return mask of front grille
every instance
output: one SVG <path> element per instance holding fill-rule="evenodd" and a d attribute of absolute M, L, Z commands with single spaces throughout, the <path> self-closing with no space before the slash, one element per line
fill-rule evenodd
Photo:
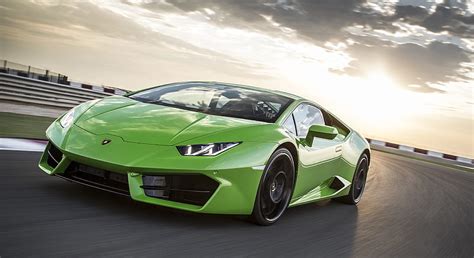
<path fill-rule="evenodd" d="M 62 159 L 63 154 L 62 153 L 58 148 L 51 143 L 50 142 L 49 147 L 47 150 L 48 157 L 47 158 L 47 164 L 53 168 L 56 168 L 59 163 Z"/>
<path fill-rule="evenodd" d="M 124 195 L 130 195 L 129 191 L 128 182 L 128 176 L 124 174 L 117 173 L 101 169 L 74 162 L 72 162 L 68 167 L 64 174 L 55 174 L 58 176 L 79 183 L 96 188 Z"/>
<path fill-rule="evenodd" d="M 192 174 L 194 175 L 187 174 L 189 175 L 163 175 L 143 176 L 143 186 L 141 186 L 147 196 L 179 202 L 202 206 L 206 203 L 213 194 L 219 185 L 219 183 L 212 179 L 204 175 Z"/>

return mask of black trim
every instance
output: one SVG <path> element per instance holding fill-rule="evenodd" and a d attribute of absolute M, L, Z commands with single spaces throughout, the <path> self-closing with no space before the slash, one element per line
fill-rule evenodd
<path fill-rule="evenodd" d="M 96 184 L 91 184 L 86 182 L 82 180 L 73 179 L 63 175 L 64 174 L 53 174 L 56 176 L 65 180 L 76 183 L 86 186 L 101 190 L 125 196 L 130 196 L 130 194 L 129 193 L 125 193 L 121 191 L 115 191 L 112 189 L 107 188 Z"/>
<path fill-rule="evenodd" d="M 55 175 L 64 179 L 84 185 L 114 193 L 123 195 L 130 196 L 129 188 L 128 183 L 128 178 L 127 174 L 122 174 L 109 171 L 74 162 L 73 162 L 67 167 L 65 174 L 55 174 Z"/>
<path fill-rule="evenodd" d="M 139 186 L 143 189 L 148 190 L 161 190 L 178 191 L 183 192 L 200 193 L 206 193 L 208 194 L 212 192 L 209 190 L 198 190 L 186 189 L 168 188 L 163 187 L 147 186 Z"/>
<path fill-rule="evenodd" d="M 295 118 L 293 113 L 294 111 L 290 114 L 295 128 L 295 135 L 297 138 L 298 133 L 298 129 Z"/>

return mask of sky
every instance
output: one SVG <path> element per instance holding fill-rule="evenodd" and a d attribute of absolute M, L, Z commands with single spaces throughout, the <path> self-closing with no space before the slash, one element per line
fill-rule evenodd
<path fill-rule="evenodd" d="M 245 84 L 290 92 L 312 100 L 328 109 L 366 137 L 474 158 L 474 2 L 466 0 L 451 1 L 405 0 L 201 0 L 187 1 L 179 0 L 53 1 L 0 0 L 0 58 L 52 70 L 69 76 L 71 80 L 136 90 L 171 82 L 194 80 L 217 81 Z"/>

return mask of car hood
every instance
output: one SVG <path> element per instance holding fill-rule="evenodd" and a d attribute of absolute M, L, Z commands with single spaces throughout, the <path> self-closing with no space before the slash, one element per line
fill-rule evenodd
<path fill-rule="evenodd" d="M 227 130 L 246 129 L 252 127 L 267 124 L 263 122 L 227 117 L 212 115 L 170 107 L 160 105 L 143 103 L 124 97 L 110 97 L 102 100 L 86 111 L 82 114 L 75 124 L 85 130 L 98 135 L 113 135 L 121 137 L 124 141 L 147 144 L 168 145 L 173 145 L 196 138 L 223 132 Z M 239 139 L 228 139 L 230 141 Z"/>

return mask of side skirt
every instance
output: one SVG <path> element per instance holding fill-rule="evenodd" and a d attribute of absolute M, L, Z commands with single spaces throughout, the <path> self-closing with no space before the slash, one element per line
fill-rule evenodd
<path fill-rule="evenodd" d="M 335 176 L 327 180 L 317 187 L 307 193 L 303 196 L 295 200 L 292 200 L 289 206 L 290 207 L 296 206 L 312 202 L 314 202 L 337 197 L 341 195 L 349 190 L 351 185 L 351 182 L 339 176 Z"/>

